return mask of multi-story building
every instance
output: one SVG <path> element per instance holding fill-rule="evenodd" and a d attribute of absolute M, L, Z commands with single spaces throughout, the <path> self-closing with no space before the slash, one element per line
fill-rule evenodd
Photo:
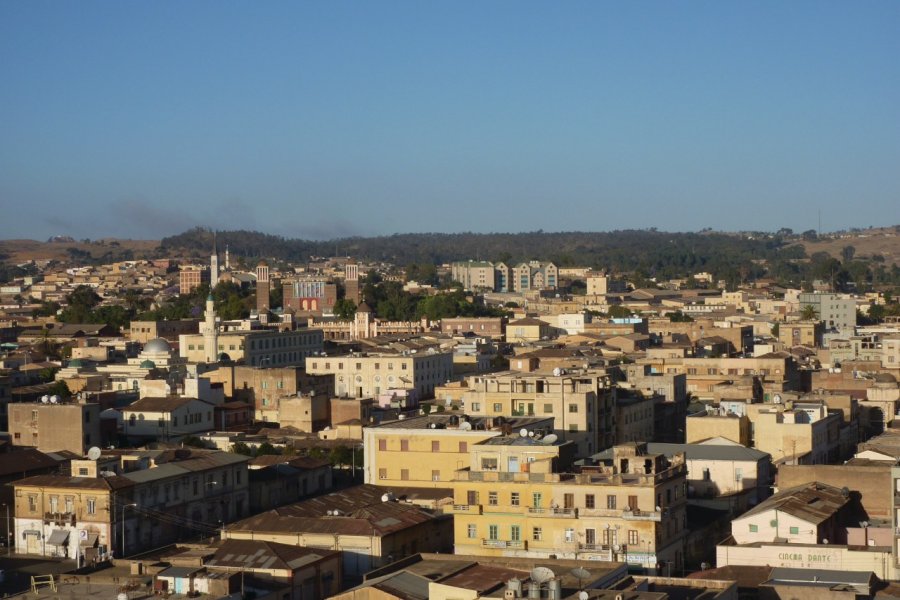
<path fill-rule="evenodd" d="M 489 337 L 495 339 L 502 339 L 505 334 L 507 319 L 506 317 L 460 317 L 456 318 L 445 318 L 440 321 L 441 332 L 450 335 L 461 335 L 472 334 L 479 337 Z"/>
<path fill-rule="evenodd" d="M 370 485 L 360 485 L 261 513 L 228 526 L 221 532 L 224 540 L 255 540 L 282 543 L 294 546 L 342 550 L 344 575 L 356 578 L 373 569 L 417 553 L 430 551 L 445 552 L 450 550 L 453 530 L 452 521 L 445 515 L 437 515 L 412 503 L 396 501 L 393 495 L 383 488 Z"/>
<path fill-rule="evenodd" d="M 597 274 L 586 277 L 586 294 L 590 296 L 613 294 L 624 294 L 627 290 L 627 286 L 625 280 L 611 277 L 605 274 Z"/>
<path fill-rule="evenodd" d="M 296 277 L 283 280 L 283 305 L 285 309 L 289 308 L 300 313 L 319 315 L 326 313 L 331 313 L 337 298 L 337 286 L 326 277 L 312 276 Z"/>
<path fill-rule="evenodd" d="M 778 338 L 785 346 L 790 347 L 801 345 L 809 347 L 820 347 L 823 341 L 823 337 L 825 329 L 822 321 L 803 321 L 801 322 L 785 322 L 779 324 Z"/>
<path fill-rule="evenodd" d="M 793 358 L 780 355 L 765 355 L 754 358 L 729 358 L 725 357 L 687 358 L 661 358 L 647 359 L 641 362 L 651 365 L 652 372 L 670 374 L 685 374 L 687 390 L 696 398 L 711 400 L 714 396 L 715 386 L 724 381 L 732 380 L 742 376 L 760 376 L 762 382 L 776 389 L 799 390 L 801 385 L 796 363 Z"/>
<path fill-rule="evenodd" d="M 466 413 L 473 416 L 499 417 L 522 416 L 555 417 L 554 431 L 560 438 L 572 441 L 579 456 L 587 456 L 615 444 L 615 407 L 610 378 L 604 371 L 587 371 L 552 374 L 540 373 L 526 373 L 511 371 L 467 377 L 467 386 L 463 395 Z"/>
<path fill-rule="evenodd" d="M 147 457 L 121 454 L 119 464 L 103 466 L 116 469 L 117 475 L 101 472 L 100 461 L 87 460 L 73 461 L 72 471 L 78 475 L 38 475 L 15 482 L 15 533 L 20 553 L 78 558 L 83 565 L 104 558 L 113 550 L 118 557 L 216 531 L 220 525 L 245 516 L 249 505 L 247 487 L 247 457 L 233 453 L 181 450 L 167 456 L 156 453 L 155 466 L 151 466 Z"/>
<path fill-rule="evenodd" d="M 390 348 L 380 348 L 375 352 L 333 356 L 310 356 L 306 358 L 306 372 L 312 375 L 335 375 L 335 393 L 341 397 L 358 398 L 377 395 L 392 389 L 414 389 L 419 398 L 429 398 L 434 396 L 434 388 L 449 380 L 453 374 L 453 352 L 431 348 L 423 350 L 392 352 Z"/>
<path fill-rule="evenodd" d="M 505 433 L 526 431 L 539 437 L 553 429 L 553 417 L 515 417 L 509 418 L 471 417 L 443 413 L 386 422 L 365 428 L 363 432 L 364 454 L 365 458 L 364 481 L 375 485 L 444 488 L 450 487 L 455 471 L 469 462 L 469 452 L 474 445 L 491 438 L 501 436 Z"/>
<path fill-rule="evenodd" d="M 330 399 L 334 394 L 334 377 L 330 375 L 308 375 L 301 366 L 275 367 L 256 367 L 237 365 L 220 365 L 216 370 L 206 372 L 203 376 L 213 382 L 222 384 L 226 398 L 249 403 L 254 407 L 254 420 L 275 422 L 279 421 L 280 399 L 302 395 L 306 397 Z"/>
<path fill-rule="evenodd" d="M 226 354 L 230 360 L 237 362 L 242 361 L 246 366 L 277 367 L 302 364 L 305 358 L 321 352 L 324 340 L 322 329 L 301 329 L 291 331 L 279 331 L 272 329 L 242 330 L 228 331 L 218 333 L 216 339 L 218 354 Z M 182 335 L 179 339 L 179 351 L 181 357 L 192 363 L 205 362 L 207 357 L 205 346 L 208 342 L 205 335 Z"/>
<path fill-rule="evenodd" d="M 129 329 L 129 339 L 145 344 L 154 339 L 161 338 L 170 341 L 177 341 L 180 335 L 189 334 L 195 334 L 199 332 L 199 325 L 200 321 L 197 319 L 183 319 L 177 320 L 135 321 L 131 321 Z"/>
<path fill-rule="evenodd" d="M 204 284 L 210 284 L 210 273 L 205 267 L 194 265 L 185 265 L 180 268 L 179 277 L 179 292 L 184 295 L 189 294 L 195 289 Z"/>
<path fill-rule="evenodd" d="M 451 279 L 462 284 L 465 290 L 480 291 L 508 291 L 505 289 L 498 287 L 498 273 L 493 263 L 484 261 L 469 261 L 467 262 L 457 262 L 451 263 Z"/>
<path fill-rule="evenodd" d="M 178 396 L 156 397 L 148 397 L 141 398 L 123 409 L 123 434 L 130 439 L 176 441 L 188 436 L 211 430 L 216 428 L 214 404 L 195 398 Z"/>
<path fill-rule="evenodd" d="M 100 405 L 96 404 L 67 401 L 44 397 L 43 402 L 25 403 L 12 403 L 8 405 L 9 431 L 12 444 L 16 446 L 32 447 L 44 452 L 68 451 L 82 456 L 90 447 L 102 444 L 100 421 Z"/>
<path fill-rule="evenodd" d="M 642 443 L 614 447 L 609 461 L 568 471 L 559 450 L 571 442 L 545 444 L 530 438 L 490 438 L 472 447 L 469 467 L 458 471 L 454 482 L 455 552 L 461 554 L 614 561 L 649 567 L 671 561 L 679 568 L 683 567 L 683 541 L 686 531 L 686 469 L 683 457 L 649 453 Z"/>
<path fill-rule="evenodd" d="M 554 289 L 558 286 L 558 268 L 552 263 L 542 263 L 538 261 L 532 261 L 528 263 L 522 263 L 511 269 L 511 291 L 522 292 L 529 290 Z"/>
<path fill-rule="evenodd" d="M 838 294 L 820 293 L 801 293 L 798 297 L 800 308 L 809 305 L 814 307 L 819 320 L 823 321 L 828 330 L 837 330 L 845 334 L 852 334 L 856 325 L 856 300 L 852 298 Z"/>

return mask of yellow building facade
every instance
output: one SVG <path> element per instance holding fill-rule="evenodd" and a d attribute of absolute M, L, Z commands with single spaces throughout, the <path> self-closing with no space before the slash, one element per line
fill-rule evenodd
<path fill-rule="evenodd" d="M 686 468 L 683 455 L 676 455 L 671 461 L 661 454 L 647 454 L 645 444 L 628 444 L 614 447 L 609 462 L 567 471 L 555 470 L 566 460 L 558 453 L 568 443 L 547 445 L 529 438 L 493 438 L 474 447 L 469 468 L 458 471 L 454 483 L 455 553 L 487 556 L 509 556 L 628 562 L 646 567 L 672 561 L 679 569 L 683 564 L 683 539 L 686 533 Z"/>

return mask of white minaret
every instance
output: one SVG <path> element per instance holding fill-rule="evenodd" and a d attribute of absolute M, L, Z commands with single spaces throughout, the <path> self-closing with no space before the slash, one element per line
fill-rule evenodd
<path fill-rule="evenodd" d="M 214 231 L 214 239 L 213 250 L 210 259 L 210 287 L 213 288 L 218 283 L 219 271 L 216 237 L 216 233 Z"/>
<path fill-rule="evenodd" d="M 225 269 L 226 271 L 230 271 L 229 247 L 226 243 L 225 258 Z"/>
<path fill-rule="evenodd" d="M 203 334 L 204 336 L 205 359 L 207 363 L 213 363 L 218 361 L 218 340 L 216 320 L 216 315 L 213 297 L 211 293 L 207 298 L 206 304 L 204 328 Z"/>

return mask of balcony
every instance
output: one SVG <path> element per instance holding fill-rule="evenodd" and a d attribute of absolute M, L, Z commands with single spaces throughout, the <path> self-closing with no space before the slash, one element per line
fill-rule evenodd
<path fill-rule="evenodd" d="M 583 517 L 605 517 L 620 518 L 623 512 L 621 509 L 599 508 L 579 508 L 579 515 Z"/>
<path fill-rule="evenodd" d="M 627 511 L 628 510 L 622 512 L 622 518 L 626 520 L 641 521 L 654 521 L 658 522 L 662 520 L 662 512 L 652 511 L 645 511 L 637 510 Z"/>
<path fill-rule="evenodd" d="M 456 514 L 467 514 L 478 515 L 482 514 L 482 508 L 480 504 L 454 504 L 449 512 Z"/>
<path fill-rule="evenodd" d="M 523 550 L 527 549 L 527 543 L 522 540 L 500 540 L 482 539 L 482 548 L 503 549 L 514 549 Z"/>
<path fill-rule="evenodd" d="M 578 509 L 574 508 L 536 508 L 530 507 L 528 510 L 528 514 L 532 516 L 543 517 L 550 517 L 555 518 L 559 517 L 566 518 L 577 518 L 578 514 Z"/>
<path fill-rule="evenodd" d="M 76 517 L 75 513 L 46 512 L 44 516 L 44 521 L 48 524 L 52 523 L 58 526 L 69 525 L 74 526 L 76 523 Z"/>
<path fill-rule="evenodd" d="M 594 554 L 598 557 L 593 560 L 614 561 L 614 553 L 612 548 L 610 545 L 600 544 L 588 544 L 578 543 L 578 553 L 589 553 Z"/>

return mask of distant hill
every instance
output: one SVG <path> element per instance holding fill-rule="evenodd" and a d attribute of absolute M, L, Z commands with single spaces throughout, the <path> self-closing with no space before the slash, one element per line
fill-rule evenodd
<path fill-rule="evenodd" d="M 78 261 L 84 263 L 103 263 L 140 258 L 148 258 L 154 254 L 159 245 L 158 241 L 150 240 L 107 239 L 88 241 L 76 241 L 64 238 L 53 238 L 53 240 L 44 242 L 26 239 L 0 240 L 0 262 L 16 264 L 34 260 Z"/>

